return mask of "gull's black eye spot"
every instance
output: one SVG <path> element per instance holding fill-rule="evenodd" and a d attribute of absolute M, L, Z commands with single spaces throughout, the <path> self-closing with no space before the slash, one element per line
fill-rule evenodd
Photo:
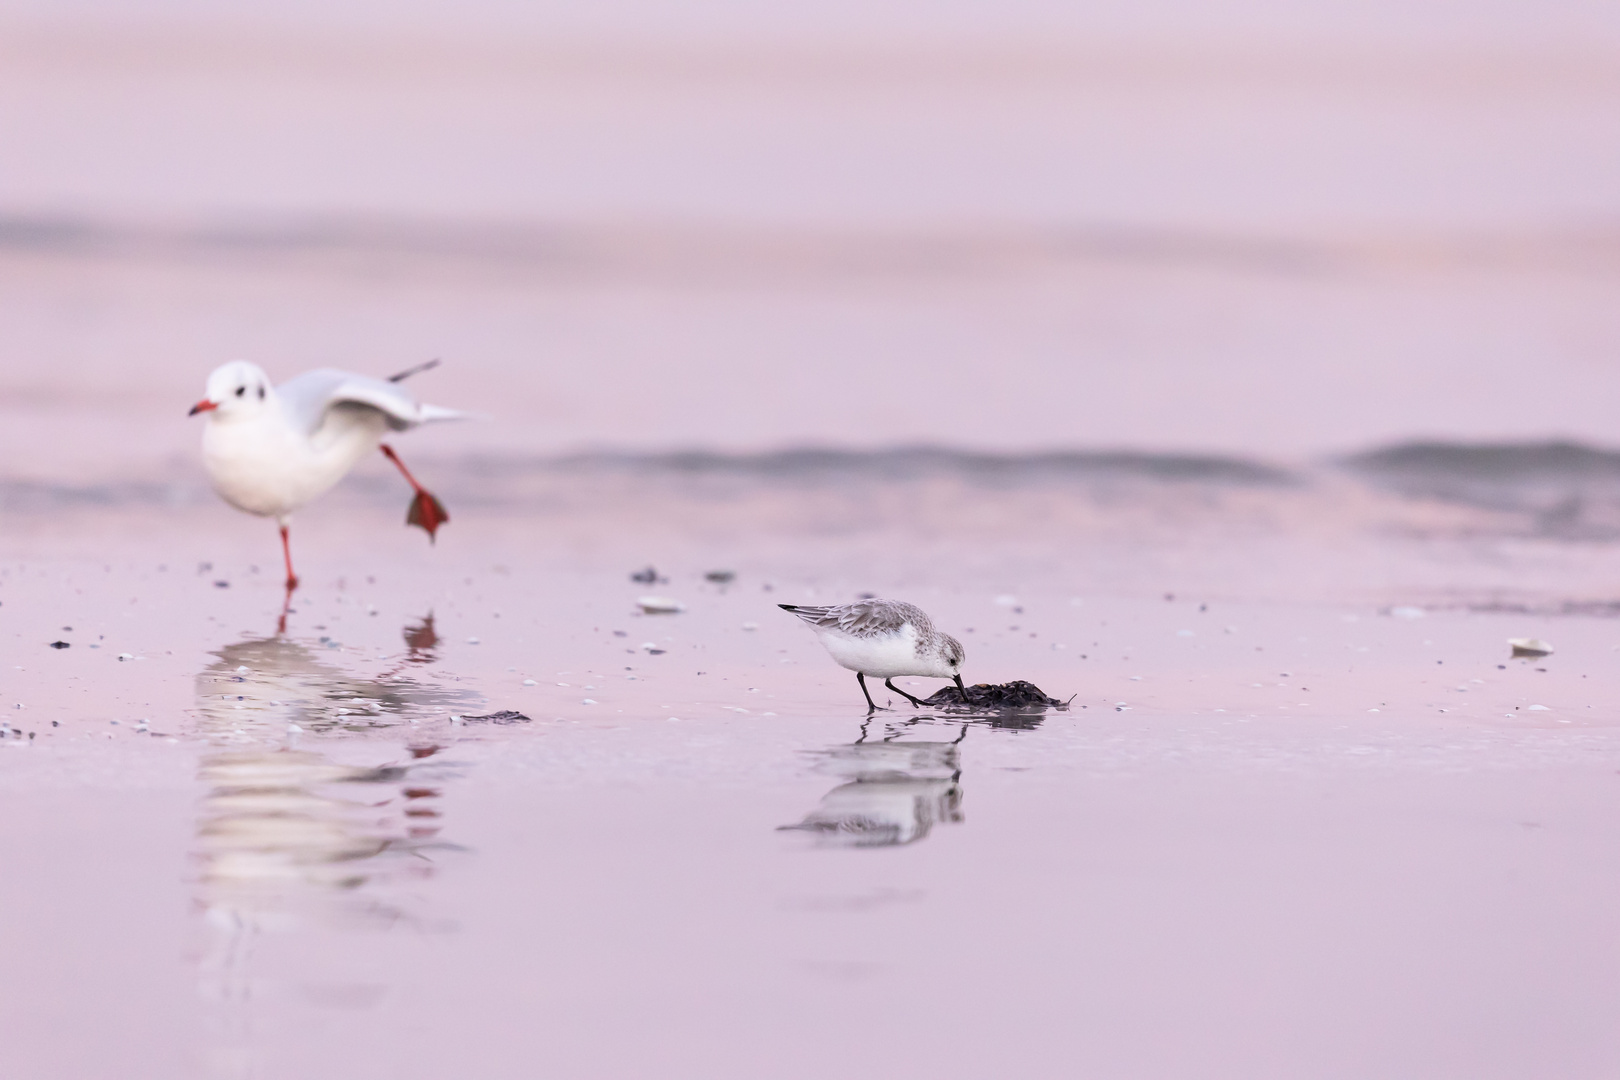
<path fill-rule="evenodd" d="M 257 395 L 260 400 L 264 399 L 266 395 L 266 390 L 262 385 L 257 388 Z"/>
<path fill-rule="evenodd" d="M 246 386 L 239 386 L 235 391 L 235 396 L 240 397 L 245 396 Z"/>

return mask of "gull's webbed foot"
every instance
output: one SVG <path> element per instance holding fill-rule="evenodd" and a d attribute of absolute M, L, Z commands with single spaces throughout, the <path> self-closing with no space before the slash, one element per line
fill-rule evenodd
<path fill-rule="evenodd" d="M 436 540 L 436 529 L 450 520 L 447 511 L 438 499 L 425 489 L 418 489 L 411 502 L 407 514 L 406 524 L 423 528 L 429 535 L 431 540 Z"/>

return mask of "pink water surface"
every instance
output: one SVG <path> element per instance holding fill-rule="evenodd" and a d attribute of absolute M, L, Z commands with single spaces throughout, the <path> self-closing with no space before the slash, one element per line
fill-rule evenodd
<path fill-rule="evenodd" d="M 1129 559 L 1096 532 L 972 543 L 945 518 L 800 535 L 767 527 L 734 531 L 724 557 L 712 514 L 574 513 L 568 540 L 545 515 L 461 511 L 434 549 L 350 492 L 350 503 L 304 516 L 302 587 L 282 638 L 273 532 L 219 506 L 137 515 L 80 510 L 21 529 L 0 572 L 10 736 L 0 746 L 6 828 L 4 1000 L 8 1076 L 649 1075 L 1073 1076 L 1603 1076 L 1614 1053 L 1616 875 L 1610 857 L 1620 770 L 1611 620 L 1558 614 L 1569 581 L 1612 572 L 1603 548 L 1554 566 L 1533 543 L 1372 536 L 1363 554 L 1292 531 L 1222 540 L 1229 514 L 1181 516 L 1182 547 L 1143 523 Z M 897 708 L 867 721 L 855 683 L 776 602 L 848 598 L 865 589 L 911 597 L 967 642 L 970 679 L 1026 678 L 1072 701 L 1065 712 L 975 718 Z M 1519 611 L 1444 583 L 1507 560 L 1525 586 Z M 1304 581 L 1308 562 L 1342 591 L 1267 598 L 1265 580 Z M 890 829 L 821 834 L 783 826 L 845 819 L 852 809 Z M 1554 639 L 1553 657 L 1510 660 L 1506 637 Z M 652 590 L 686 603 L 679 615 L 639 615 L 634 600 Z M 1238 579 L 1264 536 L 1274 578 Z M 517 709 L 530 721 L 504 726 L 448 718 Z M 627 579 L 650 559 L 670 580 L 650 586 Z M 766 495 L 732 515 L 769 522 Z M 1400 592 L 1373 598 L 1376 580 L 1405 580 Z"/>

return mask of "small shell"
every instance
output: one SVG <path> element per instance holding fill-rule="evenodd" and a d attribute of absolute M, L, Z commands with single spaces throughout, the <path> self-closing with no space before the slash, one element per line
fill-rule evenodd
<path fill-rule="evenodd" d="M 645 614 L 668 614 L 679 613 L 685 611 L 685 605 L 679 601 L 671 598 L 651 596 L 644 596 L 637 599 L 636 603 Z"/>
<path fill-rule="evenodd" d="M 1512 647 L 1512 658 L 1546 656 L 1552 654 L 1553 648 L 1548 642 L 1534 638 L 1514 638 L 1508 640 L 1508 644 Z"/>

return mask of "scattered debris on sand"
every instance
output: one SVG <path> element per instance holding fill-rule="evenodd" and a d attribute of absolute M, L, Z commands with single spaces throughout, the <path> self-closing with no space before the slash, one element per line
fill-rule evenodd
<path fill-rule="evenodd" d="M 1516 658 L 1539 657 L 1551 655 L 1554 650 L 1550 644 L 1544 640 L 1533 638 L 1515 638 L 1507 640 L 1512 649 L 1511 657 Z"/>
<path fill-rule="evenodd" d="M 460 719 L 466 723 L 486 722 L 501 725 L 531 722 L 531 718 L 519 712 L 512 710 L 501 710 L 489 714 L 479 715 L 463 715 Z"/>
<path fill-rule="evenodd" d="M 955 686 L 946 686 L 927 698 L 924 703 L 933 706 L 964 706 L 978 708 L 1003 709 L 1035 707 L 1048 708 L 1062 708 L 1067 706 L 1067 702 L 1048 696 L 1038 687 L 1028 681 L 1017 680 L 1004 684 L 975 684 L 967 686 L 965 694 Z"/>
<path fill-rule="evenodd" d="M 711 570 L 704 575 L 706 580 L 712 583 L 724 585 L 733 581 L 736 576 L 735 572 L 730 570 Z"/>
<path fill-rule="evenodd" d="M 70 643 L 60 640 L 49 643 L 49 647 L 56 649 L 65 649 L 70 647 Z"/>
<path fill-rule="evenodd" d="M 630 574 L 629 578 L 632 582 L 640 584 L 655 584 L 667 580 L 660 577 L 654 566 L 649 565 L 642 570 Z"/>

